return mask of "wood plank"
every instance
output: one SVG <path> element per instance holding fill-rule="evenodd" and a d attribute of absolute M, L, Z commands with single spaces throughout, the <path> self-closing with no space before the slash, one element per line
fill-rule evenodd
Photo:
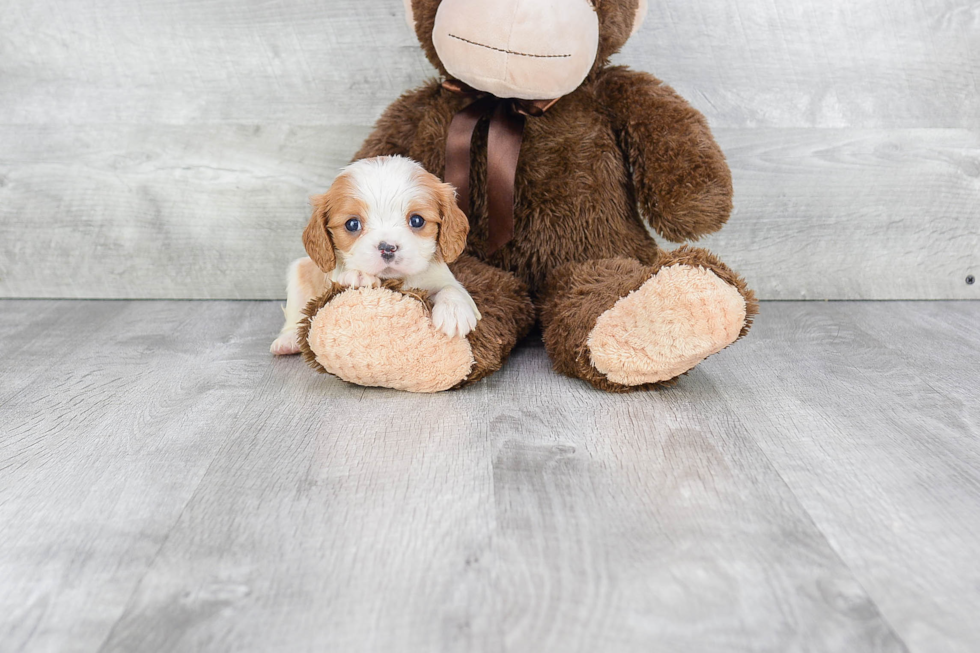
<path fill-rule="evenodd" d="M 732 410 L 722 389 L 739 383 L 742 370 L 706 364 L 670 392 L 612 396 L 552 373 L 539 342 L 526 343 L 502 372 L 467 390 L 428 397 L 359 388 L 311 372 L 298 358 L 272 361 L 265 350 L 280 316 L 271 303 L 22 302 L 0 301 L 0 336 L 12 365 L 0 369 L 0 425 L 0 465 L 21 465 L 0 476 L 0 518 L 15 538 L 0 538 L 0 648 L 79 651 L 184 650 L 492 651 L 695 650 L 905 651 L 904 646 L 753 439 L 761 425 Z M 45 345 L 69 339 L 84 332 L 63 367 Z"/>
<path fill-rule="evenodd" d="M 980 551 L 980 409 L 976 391 L 980 356 L 980 303 L 923 303 L 767 304 L 751 337 L 725 355 L 711 360 L 709 369 L 723 378 L 737 377 L 741 382 L 718 385 L 734 412 L 752 425 L 756 441 L 837 552 L 911 651 L 968 652 L 980 649 L 980 586 L 975 570 Z"/>
<path fill-rule="evenodd" d="M 0 124 L 36 124 L 233 122 L 247 124 L 356 124 L 366 127 L 395 96 L 433 73 L 403 20 L 400 0 L 267 3 L 262 0 L 159 0 L 137 3 L 102 0 L 66 3 L 55 0 L 15 0 L 0 17 L 0 99 Z M 762 0 L 727 3 L 710 0 L 652 2 L 647 23 L 616 60 L 659 75 L 692 100 L 717 127 L 950 128 L 979 128 L 980 100 L 976 54 L 980 49 L 980 15 L 973 0 L 904 3 L 801 0 L 789 4 Z"/>
<path fill-rule="evenodd" d="M 0 155 L 0 296 L 94 298 L 275 298 L 283 295 L 287 262 L 305 253 L 299 236 L 309 216 L 309 195 L 324 190 L 367 133 L 318 127 L 158 126 L 96 126 L 56 128 L 0 127 L 0 140 L 8 145 Z"/>
<path fill-rule="evenodd" d="M 735 3 L 708 0 L 672 1 L 651 3 L 643 31 L 628 43 L 619 60 L 655 73 L 688 98 L 718 127 L 849 128 L 977 128 L 980 124 L 980 74 L 976 54 L 980 49 L 980 13 L 974 0 L 890 3 L 883 1 L 853 3 L 842 0 L 798 0 L 788 4 L 766 0 L 745 0 Z"/>
<path fill-rule="evenodd" d="M 68 4 L 53 0 L 15 1 L 0 17 L 0 33 L 7 35 L 0 47 L 0 124 L 73 124 L 210 123 L 332 125 L 370 126 L 383 108 L 406 89 L 416 86 L 434 72 L 404 21 L 401 0 L 269 3 L 262 0 L 209 1 L 159 0 L 137 4 L 108 0 L 91 0 Z"/>
<path fill-rule="evenodd" d="M 349 387 L 334 379 L 313 375 L 298 358 L 276 362 L 276 375 L 286 387 L 307 387 L 272 405 L 265 401 L 240 438 L 230 441 L 142 582 L 101 651 L 164 650 L 266 651 L 278 650 L 371 651 L 493 650 L 495 621 L 486 569 L 473 566 L 493 536 L 493 511 L 489 448 L 483 421 L 485 398 L 461 393 L 425 397 Z"/>
<path fill-rule="evenodd" d="M 277 382 L 267 385 L 275 372 L 264 357 L 240 355 L 244 348 L 258 351 L 257 333 L 268 331 L 273 320 L 250 304 L 215 303 L 0 302 L 0 341 L 3 347 L 0 373 L 0 609 L 0 651 L 96 651 L 101 645 L 224 441 L 239 436 L 254 414 L 250 398 L 256 392 L 270 400 L 288 390 Z"/>
<path fill-rule="evenodd" d="M 701 242 L 746 277 L 765 299 L 980 299 L 980 285 L 968 285 L 966 277 L 980 273 L 980 133 L 951 130 L 909 130 L 881 131 L 820 129 L 816 130 L 742 130 L 718 133 L 733 170 L 736 208 L 728 226 Z"/>
<path fill-rule="evenodd" d="M 303 254 L 299 236 L 308 216 L 307 196 L 323 190 L 367 133 L 356 127 L 208 125 L 90 125 L 58 127 L 0 127 L 0 198 L 0 297 L 271 299 L 284 296 L 283 274 L 289 261 Z M 747 278 L 763 299 L 894 299 L 979 298 L 980 284 L 966 285 L 966 276 L 980 274 L 980 131 L 944 130 L 719 130 L 718 134 L 735 174 L 736 212 L 726 229 L 702 241 Z"/>
<path fill-rule="evenodd" d="M 607 396 L 575 380 L 555 379 L 555 390 L 527 393 L 527 387 L 540 388 L 549 370 L 546 358 L 516 368 L 517 376 L 497 389 L 504 415 L 494 421 L 500 425 L 494 482 L 498 526 L 496 563 L 504 600 L 504 651 L 615 651 L 907 650 L 838 558 L 824 550 L 823 538 L 753 442 L 753 426 L 717 403 L 722 398 L 715 385 L 728 381 L 697 372 L 669 392 Z"/>

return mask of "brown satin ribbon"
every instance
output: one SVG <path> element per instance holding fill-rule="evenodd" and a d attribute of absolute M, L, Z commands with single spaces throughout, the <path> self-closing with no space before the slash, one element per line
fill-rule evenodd
<path fill-rule="evenodd" d="M 514 188 L 517 164 L 521 148 L 526 116 L 541 116 L 559 100 L 523 100 L 511 98 L 501 98 L 477 90 L 457 80 L 447 80 L 441 85 L 448 90 L 475 99 L 456 114 L 451 121 L 446 142 L 446 181 L 456 187 L 458 205 L 466 215 L 470 213 L 470 178 L 472 138 L 479 120 L 490 115 L 487 152 L 487 196 L 489 223 L 486 253 L 492 254 L 514 237 Z"/>

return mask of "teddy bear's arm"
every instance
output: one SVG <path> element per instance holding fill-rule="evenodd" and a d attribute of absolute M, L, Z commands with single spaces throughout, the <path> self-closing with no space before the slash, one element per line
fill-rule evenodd
<path fill-rule="evenodd" d="M 423 117 L 437 98 L 439 86 L 437 82 L 430 82 L 423 86 L 405 93 L 390 105 L 378 120 L 371 133 L 354 156 L 354 160 L 378 156 L 397 155 L 411 157 L 419 125 Z"/>
<path fill-rule="evenodd" d="M 727 220 L 732 209 L 732 186 L 731 175 L 723 154 L 714 140 L 704 117 L 673 90 L 649 74 L 622 67 L 612 67 L 605 70 L 597 81 L 597 97 L 608 110 L 622 147 L 630 162 L 641 212 L 660 235 L 674 242 L 693 240 L 720 229 Z"/>

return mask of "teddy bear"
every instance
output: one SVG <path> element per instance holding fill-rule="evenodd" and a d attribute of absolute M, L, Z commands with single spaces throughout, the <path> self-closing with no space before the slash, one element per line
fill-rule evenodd
<path fill-rule="evenodd" d="M 371 289 L 335 286 L 307 306 L 299 344 L 310 366 L 356 384 L 427 393 L 466 386 L 499 370 L 517 342 L 539 322 L 544 346 L 555 370 L 606 391 L 620 392 L 665 386 L 746 334 L 759 305 L 743 279 L 707 250 L 684 244 L 671 251 L 659 248 L 649 229 L 671 242 L 693 241 L 722 227 L 732 210 L 732 178 L 704 117 L 660 79 L 608 62 L 643 22 L 648 0 L 404 0 L 407 20 L 440 77 L 404 94 L 385 110 L 354 159 L 398 154 L 419 162 L 426 170 L 454 184 L 471 225 L 465 250 L 449 267 L 474 300 L 483 318 L 465 338 L 452 338 L 433 328 L 426 294 L 389 281 Z"/>

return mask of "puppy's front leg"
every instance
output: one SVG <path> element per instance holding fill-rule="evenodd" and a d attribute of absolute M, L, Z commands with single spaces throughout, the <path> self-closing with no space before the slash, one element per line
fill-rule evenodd
<path fill-rule="evenodd" d="M 342 270 L 338 269 L 334 280 L 341 285 L 357 288 L 364 287 L 376 287 L 380 285 L 381 281 L 378 277 L 356 270 Z"/>
<path fill-rule="evenodd" d="M 469 293 L 455 278 L 445 263 L 435 263 L 426 272 L 406 280 L 408 286 L 428 290 L 433 299 L 432 321 L 434 326 L 450 337 L 464 337 L 475 328 L 482 316 Z"/>
<path fill-rule="evenodd" d="M 482 317 L 468 292 L 459 283 L 438 290 L 433 300 L 432 321 L 434 326 L 450 337 L 464 337 L 476 327 L 478 322 Z"/>
<path fill-rule="evenodd" d="M 311 300 L 319 296 L 325 292 L 329 283 L 328 275 L 322 272 L 308 256 L 295 260 L 290 266 L 287 276 L 287 302 L 284 309 L 285 321 L 279 335 L 269 348 L 273 355 L 289 355 L 299 353 L 298 326 L 304 317 L 303 310 Z"/>

